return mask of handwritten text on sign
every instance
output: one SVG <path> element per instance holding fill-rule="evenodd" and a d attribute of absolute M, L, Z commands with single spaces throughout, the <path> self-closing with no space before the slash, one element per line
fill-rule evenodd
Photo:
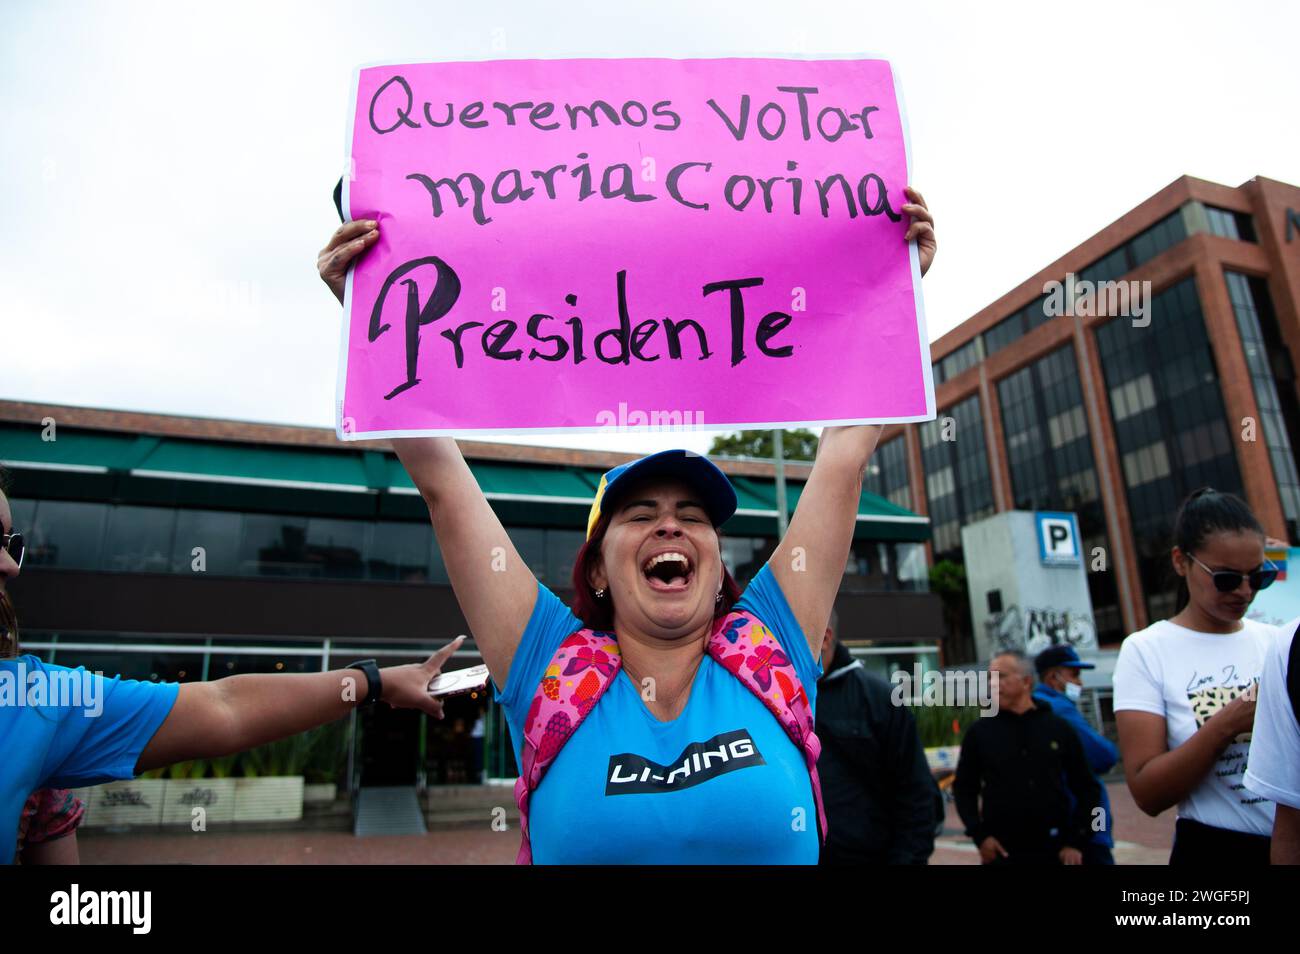
<path fill-rule="evenodd" d="M 373 67 L 358 71 L 347 209 L 350 219 L 378 219 L 381 239 L 349 277 L 349 321 L 340 385 L 339 432 L 345 437 L 485 430 L 598 429 L 616 408 L 680 411 L 702 427 L 932 418 L 928 354 L 901 207 L 908 182 L 903 125 L 888 62 L 728 59 L 511 61 Z"/>

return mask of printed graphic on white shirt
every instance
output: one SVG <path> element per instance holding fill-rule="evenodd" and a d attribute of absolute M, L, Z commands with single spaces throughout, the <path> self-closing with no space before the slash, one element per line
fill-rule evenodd
<path fill-rule="evenodd" d="M 1198 729 L 1230 702 L 1257 686 L 1258 680 L 1231 686 L 1215 686 L 1202 688 L 1187 694 Z M 1251 740 L 1251 732 L 1247 731 L 1234 737 L 1233 744 L 1249 744 Z"/>

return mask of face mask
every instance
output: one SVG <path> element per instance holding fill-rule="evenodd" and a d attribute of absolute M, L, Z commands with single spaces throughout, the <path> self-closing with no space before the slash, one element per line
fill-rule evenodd
<path fill-rule="evenodd" d="M 1064 687 L 1064 693 L 1068 699 L 1074 702 L 1078 702 L 1082 695 L 1082 686 L 1074 683 L 1066 683 Z"/>

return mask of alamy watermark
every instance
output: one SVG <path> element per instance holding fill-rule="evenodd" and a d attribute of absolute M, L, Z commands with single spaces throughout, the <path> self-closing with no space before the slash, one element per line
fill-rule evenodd
<path fill-rule="evenodd" d="M 620 401 L 617 410 L 603 409 L 596 414 L 596 423 L 602 431 L 691 431 L 702 427 L 704 423 L 703 410 L 653 410 L 629 409 L 627 403 Z"/>
<path fill-rule="evenodd" d="M 1043 304 L 1043 314 L 1048 317 L 1071 316 L 1077 315 L 1083 317 L 1103 316 L 1131 318 L 1134 328 L 1146 328 L 1150 323 L 1151 281 L 1101 281 L 1079 280 L 1073 272 L 1066 274 L 1065 282 L 1049 281 L 1044 286 L 1044 293 L 1047 297 Z"/>
<path fill-rule="evenodd" d="M 134 934 L 149 934 L 151 929 L 151 890 L 98 891 L 81 889 L 79 883 L 72 883 L 68 891 L 56 891 L 50 896 L 51 908 L 49 918 L 52 925 L 83 925 L 92 926 L 115 925 L 129 926 Z"/>
<path fill-rule="evenodd" d="M 892 687 L 891 702 L 896 706 L 954 707 L 979 707 L 981 717 L 997 715 L 999 705 L 997 672 L 984 670 L 954 671 L 926 670 L 917 662 L 910 671 L 898 669 L 891 676 Z"/>
<path fill-rule="evenodd" d="M 68 670 L 63 669 L 49 670 L 38 668 L 30 670 L 21 658 L 13 668 L 0 669 L 0 707 L 41 707 L 80 708 L 84 717 L 97 717 L 103 712 L 102 673 L 92 673 L 84 669 Z"/>

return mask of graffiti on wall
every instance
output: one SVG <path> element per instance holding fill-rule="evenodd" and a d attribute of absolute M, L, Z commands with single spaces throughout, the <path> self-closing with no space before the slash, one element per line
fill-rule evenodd
<path fill-rule="evenodd" d="M 994 653 L 1010 649 L 1017 649 L 1032 657 L 1052 645 L 1065 644 L 1080 649 L 1093 649 L 1097 647 L 1095 625 L 1090 615 L 1049 608 L 1021 608 L 1014 605 L 1003 611 L 992 614 L 986 621 L 986 635 Z"/>

